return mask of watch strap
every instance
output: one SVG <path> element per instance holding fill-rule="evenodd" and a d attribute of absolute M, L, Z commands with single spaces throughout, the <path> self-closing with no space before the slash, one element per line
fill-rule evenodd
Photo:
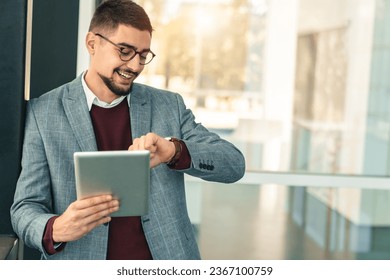
<path fill-rule="evenodd" d="M 171 160 L 167 162 L 167 165 L 170 167 L 175 167 L 176 164 L 179 160 L 181 156 L 182 150 L 182 146 L 180 142 L 181 141 L 176 138 L 173 137 L 168 140 L 172 142 L 173 142 L 175 147 L 175 153 Z"/>

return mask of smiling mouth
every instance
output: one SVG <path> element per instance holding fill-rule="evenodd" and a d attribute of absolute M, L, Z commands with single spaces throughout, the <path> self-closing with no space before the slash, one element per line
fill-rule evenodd
<path fill-rule="evenodd" d="M 126 73 L 122 71 L 117 70 L 116 72 L 122 77 L 128 79 L 130 79 L 136 75 L 131 74 L 127 73 Z"/>

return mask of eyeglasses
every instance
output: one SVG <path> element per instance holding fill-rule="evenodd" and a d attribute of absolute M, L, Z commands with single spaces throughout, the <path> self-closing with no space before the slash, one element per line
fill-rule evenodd
<path fill-rule="evenodd" d="M 95 33 L 95 35 L 100 37 L 113 45 L 117 48 L 119 49 L 119 56 L 121 60 L 126 62 L 131 60 L 138 54 L 140 58 L 140 60 L 139 64 L 141 65 L 145 65 L 151 62 L 156 55 L 150 50 L 145 50 L 138 52 L 135 47 L 131 46 L 123 46 L 115 43 L 110 40 L 104 36 L 98 33 Z"/>

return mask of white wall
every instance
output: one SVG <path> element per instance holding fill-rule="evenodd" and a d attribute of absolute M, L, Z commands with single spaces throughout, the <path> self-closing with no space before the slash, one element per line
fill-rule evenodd
<path fill-rule="evenodd" d="M 95 0 L 81 0 L 79 4 L 79 26 L 78 39 L 77 62 L 77 70 L 76 72 L 78 76 L 80 74 L 88 68 L 89 62 L 89 55 L 86 48 L 85 44 L 85 40 L 88 30 L 90 21 L 93 15 L 95 8 Z"/>

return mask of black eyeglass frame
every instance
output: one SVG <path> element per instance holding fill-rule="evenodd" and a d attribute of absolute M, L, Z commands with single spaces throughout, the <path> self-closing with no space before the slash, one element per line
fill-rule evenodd
<path fill-rule="evenodd" d="M 104 36 L 99 33 L 93 33 L 97 36 L 103 39 L 113 45 L 117 48 L 119 49 L 119 56 L 122 61 L 127 62 L 131 60 L 138 54 L 140 58 L 140 60 L 139 64 L 142 65 L 146 65 L 150 63 L 154 58 L 156 55 L 150 50 L 145 50 L 140 52 L 136 50 L 136 48 L 132 46 L 129 46 L 125 47 L 115 43 L 111 41 L 111 40 Z M 130 49 L 135 52 L 133 53 L 135 54 L 131 55 L 128 59 L 123 59 L 122 55 L 127 55 L 125 56 L 129 55 L 123 52 L 124 49 Z M 144 59 L 146 59 L 141 55 L 146 52 L 147 52 L 151 54 L 152 55 L 151 59 L 147 62 L 144 63 L 140 62 Z"/>

